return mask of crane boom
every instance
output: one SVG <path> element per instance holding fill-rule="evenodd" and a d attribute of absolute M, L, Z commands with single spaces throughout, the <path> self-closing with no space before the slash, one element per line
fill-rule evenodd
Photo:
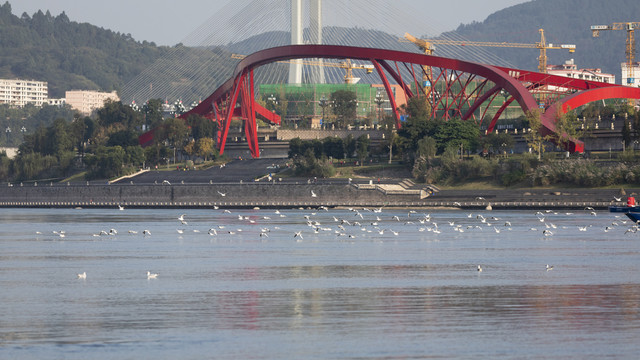
<path fill-rule="evenodd" d="M 407 33 L 406 32 L 404 37 L 406 40 L 415 44 L 427 54 L 431 55 L 435 49 L 433 44 L 459 46 L 472 46 L 495 47 L 526 48 L 535 48 L 540 49 L 540 53 L 538 71 L 546 74 L 547 57 L 546 54 L 546 49 L 563 49 L 567 50 L 571 53 L 575 52 L 576 46 L 572 44 L 563 44 L 555 46 L 552 44 L 547 44 L 544 35 L 544 30 L 539 28 L 539 31 L 541 38 L 540 42 L 534 43 L 520 43 L 498 42 L 464 41 L 459 40 L 437 39 L 419 39 Z"/>
<path fill-rule="evenodd" d="M 620 22 L 609 25 L 591 25 L 592 37 L 599 37 L 600 31 L 617 30 L 627 30 L 627 36 L 625 51 L 628 69 L 628 78 L 627 82 L 630 83 L 634 82 L 633 72 L 634 72 L 633 66 L 635 61 L 635 34 L 634 36 L 635 29 L 640 29 L 640 22 Z"/>
<path fill-rule="evenodd" d="M 627 30 L 627 35 L 625 50 L 627 67 L 627 84 L 631 85 L 635 84 L 634 64 L 635 62 L 635 34 L 634 36 L 635 29 L 640 29 L 640 22 L 619 22 L 609 25 L 591 25 L 592 37 L 599 37 L 600 31 L 619 30 Z M 635 105 L 635 100 L 629 98 L 629 105 Z"/>

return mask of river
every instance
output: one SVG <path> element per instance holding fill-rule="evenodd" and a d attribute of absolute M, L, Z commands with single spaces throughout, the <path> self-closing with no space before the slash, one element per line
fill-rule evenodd
<path fill-rule="evenodd" d="M 0 359 L 361 359 L 488 358 L 511 359 L 534 358 L 637 358 L 640 348 L 640 237 L 625 218 L 608 212 L 463 211 L 380 209 L 227 210 L 63 209 L 0 209 Z M 147 271 L 158 274 L 157 278 L 147 278 Z"/>

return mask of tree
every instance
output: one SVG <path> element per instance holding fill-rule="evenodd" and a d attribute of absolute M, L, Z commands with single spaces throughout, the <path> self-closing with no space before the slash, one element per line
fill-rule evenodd
<path fill-rule="evenodd" d="M 303 147 L 303 141 L 298 137 L 294 138 L 289 141 L 289 146 L 288 157 L 291 158 L 296 158 L 294 157 L 299 156 L 303 155 L 302 149 Z"/>
<path fill-rule="evenodd" d="M 440 151 L 452 146 L 458 148 L 462 147 L 464 149 L 473 151 L 477 148 L 480 132 L 479 128 L 472 121 L 464 121 L 457 119 L 439 123 L 437 130 L 433 136 L 437 141 Z"/>
<path fill-rule="evenodd" d="M 364 135 L 359 136 L 357 140 L 357 144 L 356 149 L 357 155 L 360 162 L 360 166 L 362 166 L 364 162 L 368 155 L 369 151 L 370 140 L 368 136 L 369 135 L 362 134 Z"/>
<path fill-rule="evenodd" d="M 344 151 L 346 155 L 344 155 L 348 158 L 352 157 L 356 150 L 356 141 L 352 134 L 349 134 L 344 140 Z"/>
<path fill-rule="evenodd" d="M 145 116 L 144 123 L 151 128 L 155 128 L 157 126 L 162 123 L 163 119 L 163 111 L 162 113 L 163 100 L 159 99 L 149 99 L 143 106 L 142 110 Z"/>
<path fill-rule="evenodd" d="M 203 138 L 198 139 L 196 143 L 196 154 L 201 157 L 203 157 L 205 161 L 208 161 L 209 156 L 211 156 L 214 152 L 214 140 L 211 138 L 207 137 L 203 137 Z"/>
<path fill-rule="evenodd" d="M 514 138 L 510 135 L 506 133 L 495 133 L 490 133 L 482 139 L 482 147 L 486 150 L 490 151 L 494 153 L 498 153 L 514 146 L 515 142 Z"/>
<path fill-rule="evenodd" d="M 117 131 L 109 135 L 106 145 L 109 146 L 123 146 L 121 147 L 135 146 L 139 143 L 137 134 L 130 130 L 126 129 L 124 130 Z"/>
<path fill-rule="evenodd" d="M 569 140 L 578 140 L 584 136 L 585 131 L 581 129 L 581 126 L 574 111 L 569 110 L 564 115 L 559 112 L 556 115 L 555 131 L 550 137 L 557 145 L 567 149 Z"/>
<path fill-rule="evenodd" d="M 542 125 L 540 118 L 540 111 L 537 109 L 526 113 L 526 118 L 529 124 L 529 130 L 524 136 L 525 140 L 526 140 L 529 147 L 538 153 L 538 160 L 541 160 L 542 155 L 545 151 L 545 143 L 549 138 L 549 136 L 543 136 L 540 132 Z"/>
<path fill-rule="evenodd" d="M 338 137 L 326 137 L 323 141 L 323 152 L 326 156 L 331 157 L 335 159 L 344 159 L 344 147 L 343 140 Z"/>
<path fill-rule="evenodd" d="M 190 115 L 186 120 L 191 128 L 191 134 L 194 140 L 198 140 L 202 138 L 214 138 L 216 134 L 217 128 L 217 123 L 207 118 L 203 117 L 199 115 Z"/>
<path fill-rule="evenodd" d="M 436 155 L 437 151 L 437 143 L 435 139 L 427 136 L 422 139 L 418 141 L 418 145 L 417 156 L 420 157 L 424 157 L 427 159 L 432 158 Z"/>
<path fill-rule="evenodd" d="M 165 138 L 174 149 L 174 151 L 182 150 L 188 138 L 189 134 L 189 129 L 183 120 L 178 118 L 171 118 L 164 121 L 164 128 Z M 175 155 L 174 157 L 174 163 L 175 161 Z"/>
<path fill-rule="evenodd" d="M 97 114 L 98 122 L 101 126 L 106 127 L 113 124 L 119 123 L 127 129 L 133 131 L 142 124 L 142 115 L 129 106 L 124 105 L 119 101 L 107 100 L 103 107 L 97 110 Z"/>
<path fill-rule="evenodd" d="M 418 119 L 424 121 L 428 120 L 431 117 L 430 114 L 431 113 L 429 104 L 422 95 L 421 97 L 413 97 L 409 99 L 405 105 L 403 105 L 403 110 L 409 117 Z"/>
<path fill-rule="evenodd" d="M 346 127 L 348 120 L 353 120 L 356 118 L 357 102 L 357 96 L 355 92 L 347 90 L 337 90 L 331 94 L 331 100 L 333 105 L 332 109 L 337 118 L 337 127 L 342 128 Z"/>

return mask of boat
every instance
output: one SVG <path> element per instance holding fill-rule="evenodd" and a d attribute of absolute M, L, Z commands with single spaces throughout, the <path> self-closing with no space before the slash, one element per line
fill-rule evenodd
<path fill-rule="evenodd" d="M 626 206 L 609 206 L 609 212 L 623 213 L 630 219 L 635 222 L 640 221 L 640 205 L 636 205 L 635 198 L 633 197 L 628 197 Z"/>

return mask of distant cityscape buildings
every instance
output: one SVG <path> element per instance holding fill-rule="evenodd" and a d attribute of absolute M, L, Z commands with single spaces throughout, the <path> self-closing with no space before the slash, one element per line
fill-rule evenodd
<path fill-rule="evenodd" d="M 109 93 L 105 92 L 78 90 L 73 91 L 66 91 L 65 96 L 66 104 L 68 104 L 74 109 L 78 111 L 83 115 L 90 115 L 93 110 L 103 107 L 106 100 L 120 101 L 119 97 L 115 91 Z"/>
<path fill-rule="evenodd" d="M 47 82 L 36 81 L 32 80 L 6 79 L 0 79 L 0 104 L 8 104 L 21 107 L 29 104 L 33 104 L 37 106 L 42 106 L 42 104 L 47 102 L 48 96 L 48 86 Z"/>
<path fill-rule="evenodd" d="M 615 84 L 615 75 L 604 73 L 598 68 L 578 69 L 573 58 L 566 61 L 561 65 L 547 65 L 547 74 L 567 77 L 584 80 L 604 82 L 607 83 Z"/>
<path fill-rule="evenodd" d="M 104 92 L 80 90 L 70 91 L 66 91 L 65 98 L 59 99 L 50 99 L 48 96 L 48 83 L 40 81 L 15 79 L 0 79 L 0 104 L 7 104 L 13 106 L 22 107 L 28 104 L 32 104 L 36 106 L 41 106 L 45 104 L 57 106 L 62 106 L 67 103 L 74 109 L 85 115 L 90 115 L 92 111 L 103 106 L 106 100 L 120 101 L 116 91 L 110 93 Z"/>

